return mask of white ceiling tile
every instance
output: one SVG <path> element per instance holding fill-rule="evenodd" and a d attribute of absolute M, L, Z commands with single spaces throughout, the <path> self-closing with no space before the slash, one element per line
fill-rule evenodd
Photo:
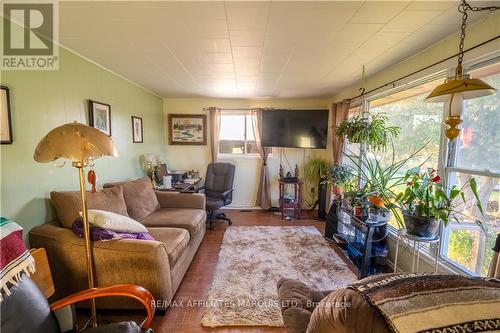
<path fill-rule="evenodd" d="M 200 63 L 207 64 L 231 64 L 233 63 L 232 54 L 230 53 L 201 53 L 197 55 L 197 58 Z"/>
<path fill-rule="evenodd" d="M 262 7 L 241 7 L 227 6 L 227 15 L 229 28 L 232 30 L 264 30 L 266 26 L 267 22 L 268 14 L 268 6 Z"/>
<path fill-rule="evenodd" d="M 431 21 L 443 12 L 439 11 L 415 11 L 405 10 L 398 15 L 394 19 L 384 26 L 381 32 L 413 32 Z"/>
<path fill-rule="evenodd" d="M 459 2 L 456 0 L 450 0 L 446 1 L 414 1 L 410 4 L 408 5 L 407 10 L 418 10 L 422 11 L 429 10 L 433 11 L 438 10 L 446 10 L 452 7 L 456 9 L 458 5 Z"/>
<path fill-rule="evenodd" d="M 204 2 L 191 2 L 187 1 L 181 3 L 182 9 L 187 19 L 194 20 L 205 20 L 209 18 L 213 20 L 226 20 L 226 15 L 223 1 L 221 2 L 210 1 Z"/>
<path fill-rule="evenodd" d="M 387 23 L 394 17 L 402 11 L 410 3 L 407 1 L 370 1 L 363 4 L 349 22 L 352 23 Z"/>
<path fill-rule="evenodd" d="M 262 47 L 233 47 L 232 50 L 234 59 L 235 58 L 254 58 L 260 59 L 262 54 Z"/>
<path fill-rule="evenodd" d="M 333 35 L 333 40 L 343 42 L 356 42 L 365 41 L 371 37 L 374 33 L 380 30 L 384 26 L 381 24 L 347 24 L 341 31 Z"/>
<path fill-rule="evenodd" d="M 203 38 L 224 39 L 229 38 L 228 30 L 227 27 L 226 20 L 210 20 L 204 19 L 206 20 L 197 20 L 189 21 L 189 28 L 195 38 Z"/>
<path fill-rule="evenodd" d="M 410 33 L 394 32 L 378 32 L 373 35 L 369 40 L 361 46 L 365 48 L 370 48 L 383 47 L 388 48 L 396 44 L 406 37 L 410 36 Z"/>
<path fill-rule="evenodd" d="M 257 46 L 262 47 L 264 43 L 265 30 L 230 30 L 230 40 L 232 46 Z"/>

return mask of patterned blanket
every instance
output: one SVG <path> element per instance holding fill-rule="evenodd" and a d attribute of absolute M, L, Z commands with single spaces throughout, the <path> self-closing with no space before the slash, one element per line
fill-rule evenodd
<path fill-rule="evenodd" d="M 4 294 L 8 296 L 10 293 L 9 288 L 13 285 L 17 285 L 21 278 L 21 274 L 24 273 L 28 275 L 35 272 L 35 262 L 33 258 L 23 242 L 22 233 L 23 229 L 18 224 L 3 217 L 0 217 L 0 290 L 2 291 L 0 294 L 0 303 L 3 299 Z"/>
<path fill-rule="evenodd" d="M 348 287 L 359 293 L 369 302 L 378 309 L 393 332 L 402 333 L 417 332 L 426 333 L 485 332 L 500 332 L 500 280 L 468 277 L 457 275 L 404 274 L 384 274 L 369 277 Z"/>

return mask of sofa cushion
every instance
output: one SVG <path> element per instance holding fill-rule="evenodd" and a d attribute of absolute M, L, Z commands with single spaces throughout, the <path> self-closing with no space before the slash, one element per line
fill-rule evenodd
<path fill-rule="evenodd" d="M 62 226 L 70 229 L 74 221 L 80 217 L 79 213 L 82 209 L 80 195 L 80 191 L 68 191 L 60 192 L 54 191 L 50 193 L 52 203 L 55 208 L 58 218 Z M 123 190 L 121 186 L 117 186 L 112 188 L 104 189 L 95 193 L 87 192 L 87 209 L 93 209 L 104 210 L 129 217 L 123 194 Z"/>
<path fill-rule="evenodd" d="M 150 233 L 157 241 L 161 242 L 165 245 L 167 253 L 169 260 L 170 266 L 173 267 L 187 247 L 190 240 L 190 236 L 188 230 L 181 228 L 161 227 L 163 228 L 150 228 L 148 229 Z"/>
<path fill-rule="evenodd" d="M 170 227 L 183 228 L 188 230 L 192 238 L 205 226 L 204 222 L 206 219 L 206 214 L 205 210 L 185 208 L 162 208 L 147 217 L 141 222 L 147 227 Z"/>
<path fill-rule="evenodd" d="M 141 221 L 152 213 L 160 209 L 160 205 L 153 189 L 149 177 L 144 177 L 131 181 L 105 184 L 104 188 L 112 187 L 118 185 L 123 186 L 123 194 L 127 208 L 128 214 L 133 220 Z"/>

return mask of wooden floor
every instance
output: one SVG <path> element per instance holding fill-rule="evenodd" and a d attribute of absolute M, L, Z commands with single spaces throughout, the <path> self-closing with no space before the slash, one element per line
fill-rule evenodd
<path fill-rule="evenodd" d="M 213 230 L 208 230 L 173 300 L 188 302 L 188 301 L 205 300 L 210 289 L 215 272 L 219 253 L 224 233 L 228 223 L 224 221 L 216 221 Z M 255 327 L 239 327 L 205 328 L 201 326 L 201 319 L 204 311 L 204 307 L 172 307 L 163 314 L 157 314 L 154 319 L 152 327 L 156 333 L 171 333 L 214 332 L 219 333 L 232 332 L 249 332 L 253 333 L 270 332 L 277 333 L 286 332 L 285 328 Z M 301 225 L 316 226 L 323 234 L 324 228 L 324 222 L 315 220 L 309 217 L 300 220 L 282 221 L 279 215 L 275 215 L 266 211 L 255 211 L 245 212 L 233 210 L 227 210 L 226 215 L 232 219 L 234 225 L 254 226 L 259 225 L 273 226 L 294 225 Z M 105 313 L 101 314 L 103 321 L 110 320 L 114 321 L 123 320 L 135 320 L 140 323 L 144 317 L 139 311 L 120 311 L 122 312 Z M 333 244 L 334 249 L 338 251 Z"/>

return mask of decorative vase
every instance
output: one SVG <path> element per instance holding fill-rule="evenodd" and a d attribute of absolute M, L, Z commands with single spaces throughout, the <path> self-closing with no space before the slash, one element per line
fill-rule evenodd
<path fill-rule="evenodd" d="M 439 225 L 439 221 L 434 218 L 425 217 L 421 217 L 409 214 L 407 212 L 403 212 L 404 221 L 405 223 L 406 229 L 408 233 L 420 237 L 430 237 L 434 236 L 437 230 Z"/>

